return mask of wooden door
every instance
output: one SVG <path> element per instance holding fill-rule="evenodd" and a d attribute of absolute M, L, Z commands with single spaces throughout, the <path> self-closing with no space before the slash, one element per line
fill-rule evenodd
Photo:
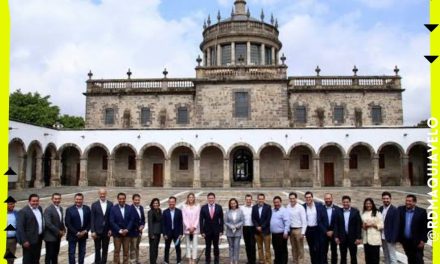
<path fill-rule="evenodd" d="M 327 186 L 334 186 L 334 163 L 324 163 L 324 185 Z"/>
<path fill-rule="evenodd" d="M 156 187 L 162 187 L 163 185 L 163 164 L 153 164 L 153 186 Z"/>

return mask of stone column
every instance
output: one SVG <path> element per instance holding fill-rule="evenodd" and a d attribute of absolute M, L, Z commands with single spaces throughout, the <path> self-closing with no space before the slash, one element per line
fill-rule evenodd
<path fill-rule="evenodd" d="M 318 188 L 321 187 L 320 163 L 320 158 L 318 157 L 314 157 L 313 159 L 314 175 L 313 182 L 313 186 L 314 188 Z"/>
<path fill-rule="evenodd" d="M 194 167 L 193 169 L 194 173 L 193 184 L 193 188 L 199 188 L 201 187 L 200 172 L 200 157 L 194 157 Z"/>
<path fill-rule="evenodd" d="M 168 188 L 172 187 L 171 176 L 171 160 L 168 158 L 166 158 L 165 161 L 165 166 L 164 171 L 165 169 L 164 176 L 164 188 Z"/>
<path fill-rule="evenodd" d="M 258 158 L 254 158 L 253 161 L 253 187 L 255 188 L 259 188 L 261 187 L 260 170 L 260 159 Z"/>
<path fill-rule="evenodd" d="M 235 59 L 235 42 L 232 42 L 231 45 L 231 64 L 234 65 L 236 64 Z"/>
<path fill-rule="evenodd" d="M 375 187 L 381 187 L 381 183 L 379 175 L 379 155 L 375 154 L 372 159 L 373 175 L 373 179 L 372 186 Z"/>
<path fill-rule="evenodd" d="M 247 65 L 251 65 L 251 43 L 249 42 L 247 42 Z"/>
<path fill-rule="evenodd" d="M 142 172 L 142 161 L 143 161 L 142 157 L 136 157 L 136 173 L 135 186 L 136 188 L 140 188 L 143 187 Z"/>
<path fill-rule="evenodd" d="M 43 160 L 42 156 L 40 156 L 36 158 L 36 178 L 34 183 L 34 187 L 37 188 L 41 188 L 44 186 L 43 183 L 43 179 L 42 166 Z"/>
<path fill-rule="evenodd" d="M 19 190 L 26 188 L 26 165 L 27 157 L 25 153 L 24 155 L 19 157 L 19 164 L 17 174 L 17 182 L 16 189 Z"/>
<path fill-rule="evenodd" d="M 265 44 L 262 44 L 261 47 L 261 65 L 265 65 L 266 64 L 265 59 Z"/>
<path fill-rule="evenodd" d="M 221 45 L 217 45 L 217 53 L 216 51 L 217 59 L 217 66 L 221 66 L 222 64 L 221 60 L 222 56 Z"/>
<path fill-rule="evenodd" d="M 87 158 L 81 158 L 80 161 L 80 177 L 78 185 L 82 187 L 87 186 L 88 186 L 87 169 L 87 162 L 88 162 Z"/>
<path fill-rule="evenodd" d="M 60 175 L 59 167 L 60 162 L 59 158 L 54 157 L 56 158 L 51 158 L 51 173 L 50 186 L 55 187 L 61 186 Z"/>
<path fill-rule="evenodd" d="M 403 176 L 401 180 L 401 185 L 404 186 L 411 186 L 411 184 L 409 176 L 409 156 L 407 155 L 403 155 L 401 159 L 402 171 L 403 174 L 401 175 Z"/>
<path fill-rule="evenodd" d="M 207 66 L 211 66 L 211 48 L 208 47 L 207 50 L 207 60 L 206 64 Z"/>
<path fill-rule="evenodd" d="M 107 177 L 106 186 L 109 187 L 114 187 L 115 185 L 115 181 L 113 177 L 114 162 L 114 158 L 112 157 L 108 157 Z"/>
<path fill-rule="evenodd" d="M 347 156 L 343 158 L 343 187 L 351 187 L 351 181 L 349 177 L 348 178 L 349 170 L 349 156 L 348 158 Z"/>
<path fill-rule="evenodd" d="M 224 159 L 223 162 L 223 188 L 229 188 L 231 187 L 230 176 L 230 160 L 228 159 Z"/>
<path fill-rule="evenodd" d="M 271 51 L 272 55 L 272 65 L 273 65 L 277 64 L 275 62 L 275 47 L 272 47 Z"/>
<path fill-rule="evenodd" d="M 290 161 L 289 157 L 284 157 L 283 162 L 283 187 L 291 187 L 291 182 L 289 172 Z"/>

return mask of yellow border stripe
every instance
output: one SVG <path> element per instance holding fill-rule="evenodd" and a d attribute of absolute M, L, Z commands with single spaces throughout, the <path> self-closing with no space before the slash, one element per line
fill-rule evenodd
<path fill-rule="evenodd" d="M 6 246 L 6 232 L 2 230 L 6 229 L 6 204 L 3 202 L 6 200 L 8 192 L 8 178 L 4 174 L 8 167 L 8 134 L 9 98 L 9 69 L 10 35 L 10 20 L 8 4 L 8 0 L 0 1 L 0 114 L 0 190 L 0 238 L 0 263 L 6 263 L 4 257 Z"/>

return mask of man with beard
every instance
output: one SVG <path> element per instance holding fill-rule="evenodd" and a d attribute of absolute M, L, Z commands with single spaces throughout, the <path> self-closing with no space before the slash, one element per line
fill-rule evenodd
<path fill-rule="evenodd" d="M 331 249 L 331 263 L 336 264 L 338 256 L 337 251 L 337 246 L 334 233 L 335 227 L 341 219 L 341 208 L 333 204 L 333 197 L 331 193 L 326 193 L 324 197 L 325 206 L 324 215 L 325 215 L 324 220 L 324 225 L 326 229 L 326 236 L 324 240 L 323 247 L 323 253 L 324 263 L 328 263 L 327 259 L 329 244 Z"/>
<path fill-rule="evenodd" d="M 45 264 L 54 264 L 58 263 L 58 257 L 60 249 L 61 238 L 64 236 L 65 232 L 64 220 L 63 213 L 63 209 L 60 205 L 61 201 L 61 194 L 55 192 L 52 196 L 52 204 L 46 208 L 43 215 L 45 224 L 44 239 L 46 245 L 46 249 Z"/>
<path fill-rule="evenodd" d="M 399 216 L 397 208 L 391 204 L 391 193 L 387 192 L 383 192 L 382 197 L 383 205 L 379 209 L 382 215 L 384 223 L 384 228 L 382 231 L 382 244 L 385 262 L 385 264 L 397 264 L 396 244 L 399 234 Z"/>

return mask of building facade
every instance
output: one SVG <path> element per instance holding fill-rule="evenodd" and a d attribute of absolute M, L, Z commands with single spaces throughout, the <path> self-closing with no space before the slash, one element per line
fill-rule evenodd
<path fill-rule="evenodd" d="M 282 44 L 279 39 L 278 22 L 272 16 L 267 23 L 263 11 L 258 19 L 252 18 L 244 0 L 236 0 L 230 17 L 223 20 L 219 12 L 216 24 L 208 17 L 203 26 L 203 40 L 199 47 L 203 55 L 198 57 L 195 78 L 170 79 L 165 69 L 163 78 L 151 79 L 133 79 L 129 69 L 126 79 L 94 79 L 91 71 L 86 84 L 86 129 L 79 131 L 47 129 L 11 121 L 10 135 L 9 164 L 19 175 L 10 178 L 11 188 L 39 187 L 53 185 L 208 187 L 252 186 L 257 187 L 336 186 L 424 185 L 427 175 L 427 151 L 426 136 L 429 130 L 403 127 L 402 90 L 399 69 L 395 67 L 393 75 L 373 76 L 360 76 L 355 66 L 351 76 L 321 76 L 319 66 L 314 76 L 287 76 L 286 58 L 281 52 Z"/>

